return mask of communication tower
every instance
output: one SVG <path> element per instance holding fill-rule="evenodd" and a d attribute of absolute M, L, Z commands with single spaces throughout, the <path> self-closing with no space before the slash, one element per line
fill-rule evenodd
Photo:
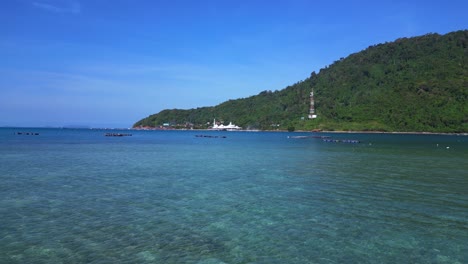
<path fill-rule="evenodd" d="M 308 114 L 309 119 L 313 119 L 317 118 L 317 115 L 315 113 L 315 109 L 314 94 L 313 89 L 310 94 L 310 103 L 309 116 Z"/>

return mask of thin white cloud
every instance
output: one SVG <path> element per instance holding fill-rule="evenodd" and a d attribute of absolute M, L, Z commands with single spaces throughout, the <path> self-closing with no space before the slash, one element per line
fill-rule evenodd
<path fill-rule="evenodd" d="M 145 64 L 121 64 L 117 63 L 113 64 L 103 64 L 87 65 L 76 68 L 77 72 L 82 72 L 89 75 L 107 77 L 118 76 L 124 78 L 128 78 L 132 76 L 136 78 L 146 76 L 146 78 L 154 80 L 167 79 L 183 81 L 192 80 L 192 81 L 205 82 L 211 81 L 218 71 L 210 67 L 202 65 L 197 65 L 186 63 L 167 63 Z"/>
<path fill-rule="evenodd" d="M 7 94 L 14 95 L 21 92 L 36 96 L 40 94 L 46 93 L 54 95 L 61 94 L 70 94 L 75 96 L 79 95 L 88 96 L 108 94 L 117 91 L 121 93 L 126 90 L 126 86 L 119 82 L 107 79 L 85 75 L 70 73 L 66 73 L 50 71 L 30 71 L 4 70 L 0 69 L 0 76 L 5 76 L 0 82 L 0 87 L 11 87 L 2 92 L 2 94 Z M 29 76 L 26 78 L 23 76 Z"/>
<path fill-rule="evenodd" d="M 81 6 L 79 2 L 75 1 L 62 1 L 55 3 L 46 2 L 42 1 L 41 2 L 37 1 L 32 3 L 35 7 L 43 10 L 55 13 L 66 13 L 79 14 L 81 11 Z"/>

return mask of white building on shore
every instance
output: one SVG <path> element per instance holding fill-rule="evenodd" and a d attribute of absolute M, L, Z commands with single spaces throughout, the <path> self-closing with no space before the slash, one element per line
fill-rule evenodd
<path fill-rule="evenodd" d="M 216 123 L 215 119 L 214 119 L 212 128 L 210 129 L 215 130 L 219 130 L 234 131 L 239 130 L 242 128 L 236 125 L 232 124 L 232 122 L 229 123 L 229 125 L 219 124 L 221 125 L 216 124 Z"/>

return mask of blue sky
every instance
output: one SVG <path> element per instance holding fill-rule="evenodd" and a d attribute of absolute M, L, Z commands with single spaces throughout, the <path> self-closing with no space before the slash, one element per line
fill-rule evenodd
<path fill-rule="evenodd" d="M 392 41 L 398 38 L 434 33 L 444 34 L 455 30 L 468 29 L 468 1 L 455 0 L 439 1 L 386 1 L 290 0 L 286 1 L 264 0 L 192 0 L 4 0 L 0 4 L 0 126 L 52 126 L 85 125 L 93 127 L 129 127 L 141 118 L 168 108 L 191 108 L 216 105 L 227 100 L 252 96 L 264 90 L 279 90 L 308 77 L 312 71 L 317 71 L 341 57 L 360 51 L 371 45 Z"/>

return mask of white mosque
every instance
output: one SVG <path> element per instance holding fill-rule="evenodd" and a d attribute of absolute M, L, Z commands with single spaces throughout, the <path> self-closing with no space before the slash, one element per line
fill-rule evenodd
<path fill-rule="evenodd" d="M 242 128 L 236 125 L 232 124 L 232 122 L 229 123 L 229 125 L 219 124 L 221 125 L 216 124 L 216 120 L 214 119 L 212 128 L 210 129 L 213 130 L 220 130 L 231 131 L 235 131 L 240 129 Z"/>

